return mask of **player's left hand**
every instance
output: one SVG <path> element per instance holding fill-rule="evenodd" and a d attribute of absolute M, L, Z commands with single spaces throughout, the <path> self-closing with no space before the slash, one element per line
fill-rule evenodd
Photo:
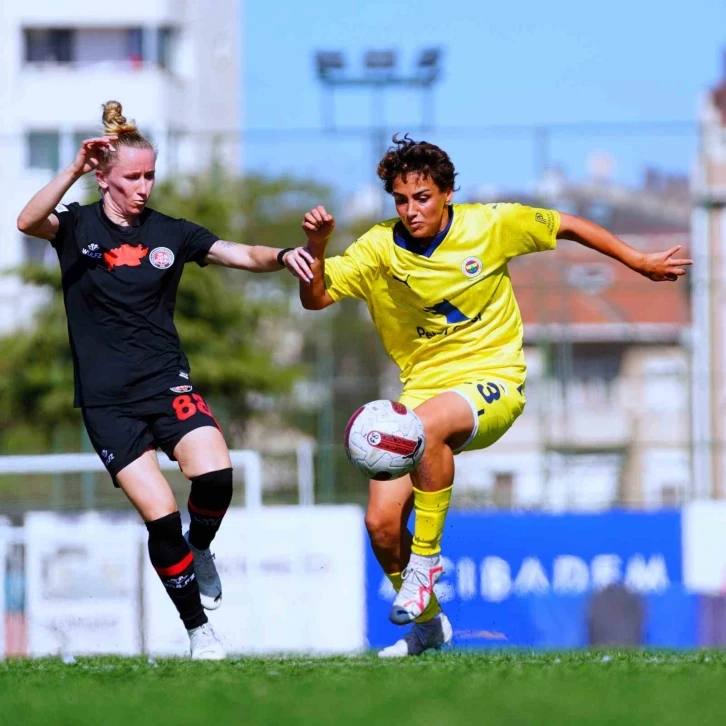
<path fill-rule="evenodd" d="M 685 275 L 687 271 L 686 267 L 692 265 L 692 259 L 680 258 L 673 257 L 680 251 L 681 245 L 673 247 L 669 250 L 664 252 L 644 254 L 639 272 L 653 281 L 675 281 L 681 276 Z"/>
<path fill-rule="evenodd" d="M 308 284 L 313 278 L 313 274 L 310 266 L 314 263 L 314 259 L 305 247 L 297 247 L 284 255 L 282 259 L 283 263 L 292 275 Z"/>

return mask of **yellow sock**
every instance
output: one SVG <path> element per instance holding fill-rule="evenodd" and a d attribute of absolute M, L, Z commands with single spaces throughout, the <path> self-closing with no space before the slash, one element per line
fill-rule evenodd
<path fill-rule="evenodd" d="M 437 492 L 425 492 L 413 487 L 414 496 L 415 524 L 412 552 L 418 555 L 427 556 L 438 554 L 441 550 L 441 542 L 446 515 L 450 504 L 453 486 Z"/>
<path fill-rule="evenodd" d="M 415 619 L 415 622 L 420 623 L 428 622 L 438 615 L 441 610 L 441 608 L 435 593 L 433 593 L 429 604 L 419 617 Z M 402 582 L 402 577 L 401 573 L 385 573 L 397 593 L 400 590 Z"/>

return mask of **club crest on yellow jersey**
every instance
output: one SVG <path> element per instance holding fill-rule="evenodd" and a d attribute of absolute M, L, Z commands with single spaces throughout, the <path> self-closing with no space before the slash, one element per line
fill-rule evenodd
<path fill-rule="evenodd" d="M 480 259 L 474 256 L 469 256 L 462 263 L 461 268 L 465 276 L 471 279 L 478 276 L 483 271 L 483 265 Z"/>

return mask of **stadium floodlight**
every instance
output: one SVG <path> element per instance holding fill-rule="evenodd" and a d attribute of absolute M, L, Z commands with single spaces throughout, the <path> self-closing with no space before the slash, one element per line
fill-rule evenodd
<path fill-rule="evenodd" d="M 316 54 L 316 63 L 319 78 L 324 81 L 329 79 L 331 75 L 337 71 L 342 71 L 345 66 L 345 60 L 342 52 L 338 51 L 318 51 Z"/>
<path fill-rule="evenodd" d="M 392 71 L 396 63 L 396 53 L 392 50 L 370 50 L 365 53 L 364 58 L 364 64 L 367 69 L 373 71 Z"/>
<path fill-rule="evenodd" d="M 422 51 L 417 64 L 419 72 L 424 82 L 428 85 L 433 83 L 438 77 L 440 69 L 441 51 L 437 48 L 429 48 Z"/>
<path fill-rule="evenodd" d="M 429 48 L 431 49 L 426 49 L 421 52 L 418 63 L 419 68 L 430 68 L 437 67 L 440 59 L 441 53 L 440 49 L 436 48 Z"/>

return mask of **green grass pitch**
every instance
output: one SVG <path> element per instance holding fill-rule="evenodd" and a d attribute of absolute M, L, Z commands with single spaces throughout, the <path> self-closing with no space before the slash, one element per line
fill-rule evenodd
<path fill-rule="evenodd" d="M 0 661 L 0 724 L 17 726 L 28 724 L 87 726 L 187 724 L 215 726 L 223 724 L 396 724 L 402 726 L 431 726 L 454 724 L 588 724 L 651 724 L 662 726 L 671 724 L 726 725 L 726 653 L 717 651 L 675 652 L 653 651 L 582 651 L 559 653 L 449 651 L 403 661 L 382 661 L 371 655 L 353 658 L 238 658 L 219 663 L 195 663 L 178 659 L 114 658 L 79 658 L 70 665 L 54 659 Z"/>

